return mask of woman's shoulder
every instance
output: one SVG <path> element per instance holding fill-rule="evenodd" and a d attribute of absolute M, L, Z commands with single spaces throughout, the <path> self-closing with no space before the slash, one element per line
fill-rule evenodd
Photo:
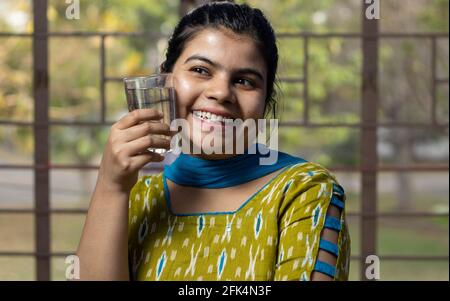
<path fill-rule="evenodd" d="M 140 205 L 148 206 L 147 202 L 151 202 L 153 206 L 154 205 L 163 197 L 164 193 L 164 188 L 162 178 L 162 172 L 156 174 L 152 174 L 144 175 L 140 176 L 135 184 L 132 188 L 129 195 L 129 201 L 130 209 L 136 208 L 140 208 L 139 204 Z"/>
<path fill-rule="evenodd" d="M 163 198 L 164 191 L 162 183 L 161 173 L 157 174 L 144 175 L 139 178 L 131 190 L 129 197 L 129 226 L 131 231 L 135 231 L 138 229 L 131 227 L 134 225 L 140 225 L 145 217 L 152 218 L 156 214 L 161 211 L 161 201 Z"/>
<path fill-rule="evenodd" d="M 334 183 L 338 184 L 336 177 L 333 173 L 324 166 L 318 163 L 306 161 L 288 166 L 280 175 L 283 181 L 287 183 L 294 183 L 297 185 L 306 185 L 308 186 L 323 183 Z"/>
<path fill-rule="evenodd" d="M 283 205 L 288 206 L 297 202 L 302 202 L 305 198 L 311 200 L 321 198 L 322 195 L 331 197 L 334 194 L 339 194 L 344 200 L 345 198 L 344 188 L 339 183 L 335 175 L 323 165 L 313 162 L 304 162 L 288 166 L 279 176 L 279 181 L 282 181 L 282 185 L 278 185 L 283 192 Z"/>

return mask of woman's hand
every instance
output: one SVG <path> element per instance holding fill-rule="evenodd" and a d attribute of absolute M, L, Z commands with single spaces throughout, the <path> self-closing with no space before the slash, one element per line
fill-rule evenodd
<path fill-rule="evenodd" d="M 161 155 L 147 150 L 149 148 L 159 148 L 170 149 L 170 142 L 171 136 L 175 133 L 170 131 L 169 125 L 159 122 L 163 115 L 155 109 L 138 109 L 129 113 L 112 125 L 109 137 L 105 146 L 99 172 L 98 184 L 107 189 L 117 191 L 128 193 L 136 182 L 138 177 L 139 170 L 149 162 L 160 162 L 165 158 Z M 156 135 L 165 135 L 158 137 Z"/>

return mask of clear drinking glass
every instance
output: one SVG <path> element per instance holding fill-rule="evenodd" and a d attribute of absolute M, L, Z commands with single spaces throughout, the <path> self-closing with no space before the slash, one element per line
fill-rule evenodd
<path fill-rule="evenodd" d="M 176 118 L 176 106 L 175 91 L 173 85 L 171 73 L 164 73 L 160 74 L 156 74 L 145 77 L 136 77 L 124 78 L 124 82 L 127 102 L 129 112 L 137 109 L 148 108 L 152 108 L 162 112 L 163 114 L 162 122 L 167 124 L 170 126 L 171 122 Z M 158 148 L 151 148 L 148 150 L 161 154 L 172 151 Z"/>

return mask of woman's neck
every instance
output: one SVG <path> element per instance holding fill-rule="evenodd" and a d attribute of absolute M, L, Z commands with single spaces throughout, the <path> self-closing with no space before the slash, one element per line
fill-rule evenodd
<path fill-rule="evenodd" d="M 191 153 L 187 155 L 194 157 L 195 158 L 206 160 L 222 160 L 227 159 L 246 153 L 249 149 L 249 147 L 256 152 L 257 150 L 257 146 L 256 144 L 252 144 L 249 146 L 248 142 L 245 142 L 243 148 L 238 150 L 237 151 L 236 144 L 233 144 L 233 151 L 231 152 L 226 152 L 224 148 L 223 147 L 220 153 L 215 153 L 211 151 L 213 153 L 209 154 L 205 153 L 203 148 L 200 149 L 202 153 Z M 191 140 L 191 148 L 189 148 L 194 150 L 193 145 Z"/>

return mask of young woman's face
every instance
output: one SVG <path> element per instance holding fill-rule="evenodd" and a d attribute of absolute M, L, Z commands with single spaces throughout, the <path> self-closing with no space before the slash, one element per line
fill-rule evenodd
<path fill-rule="evenodd" d="M 199 148 L 205 148 L 205 143 L 201 144 L 206 135 L 211 135 L 212 126 L 223 130 L 223 123 L 220 127 L 220 117 L 214 120 L 201 118 L 197 116 L 200 112 L 208 112 L 228 118 L 245 120 L 250 119 L 263 119 L 266 94 L 267 68 L 263 58 L 255 43 L 250 37 L 243 35 L 238 35 L 226 29 L 204 29 L 186 44 L 185 48 L 173 67 L 174 83 L 176 89 L 178 117 L 186 119 L 190 127 L 190 141 Z M 203 154 L 199 157 L 211 159 L 227 158 L 231 155 L 207 155 Z M 197 129 L 201 129 L 199 134 L 193 135 L 194 123 Z M 223 139 L 224 133 L 219 132 Z"/>

